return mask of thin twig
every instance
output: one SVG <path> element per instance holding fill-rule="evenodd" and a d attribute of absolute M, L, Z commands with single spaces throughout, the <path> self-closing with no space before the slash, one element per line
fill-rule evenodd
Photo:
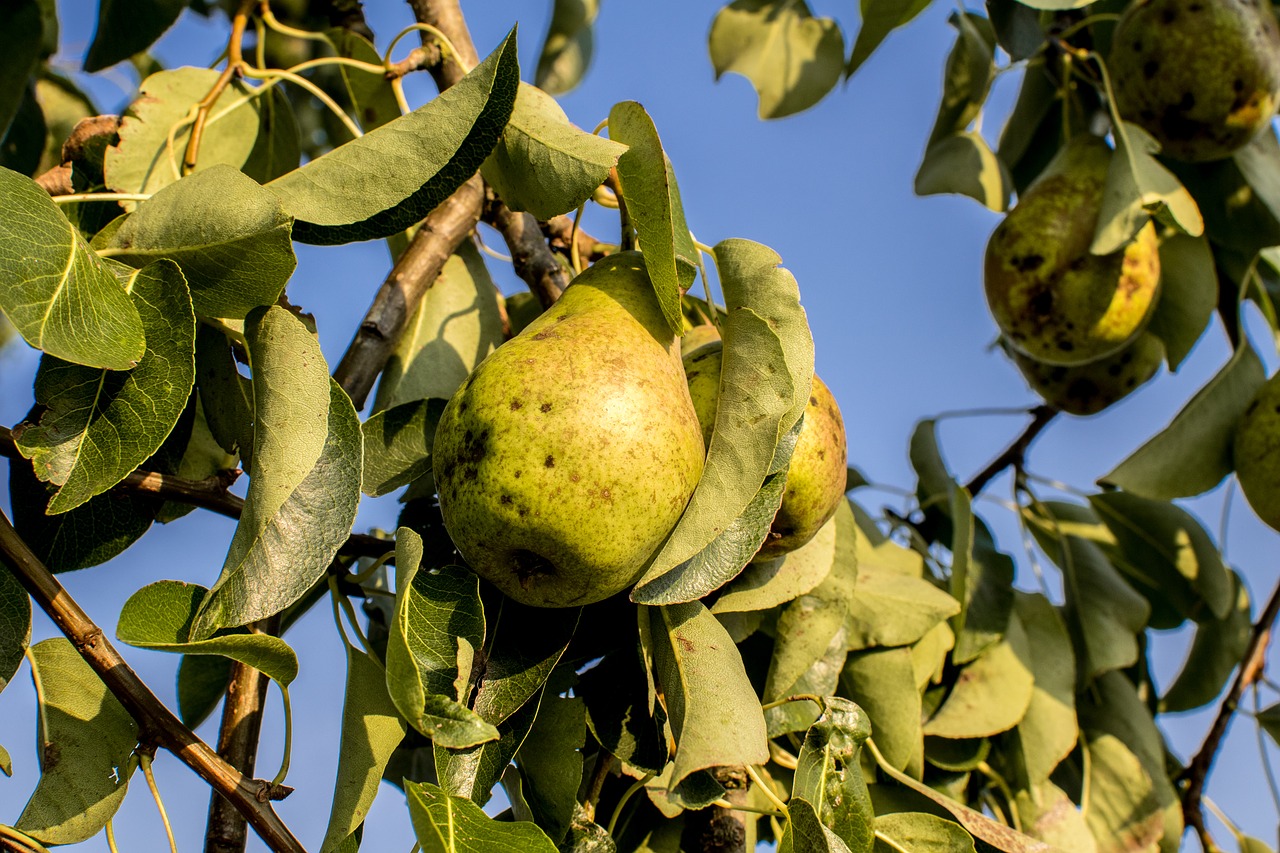
<path fill-rule="evenodd" d="M 1276 585 L 1266 606 L 1251 631 L 1247 647 L 1233 684 L 1221 703 L 1217 714 L 1200 749 L 1179 776 L 1179 781 L 1185 785 L 1182 792 L 1182 809 L 1185 823 L 1194 829 L 1204 849 L 1209 852 L 1218 849 L 1206 827 L 1203 810 L 1203 794 L 1208 775 L 1221 743 L 1245 690 L 1261 679 L 1265 668 L 1265 658 L 1275 621 L 1280 611 L 1280 584 Z"/>
<path fill-rule="evenodd" d="M 998 456 L 985 468 L 964 486 L 971 496 L 976 496 L 990 481 L 1007 468 L 1020 466 L 1030 445 L 1058 414 L 1058 410 L 1046 405 L 1040 405 L 1030 410 L 1032 420 L 1018 437 Z"/>
<path fill-rule="evenodd" d="M 304 849 L 274 811 L 265 797 L 269 784 L 262 780 L 251 779 L 228 765 L 164 705 L 136 675 L 97 626 L 15 531 L 7 517 L 0 512 L 0 556 L 36 602 L 57 626 L 147 735 L 149 741 L 168 750 L 198 774 L 216 791 L 231 801 L 246 818 L 270 849 L 279 853 L 305 853 Z"/>
<path fill-rule="evenodd" d="M 242 72 L 244 65 L 242 47 L 249 16 L 254 0 L 241 0 L 239 7 L 232 19 L 232 29 L 228 44 L 228 61 L 226 67 L 205 96 L 197 103 L 195 116 L 190 132 L 183 160 L 183 174 L 196 169 L 204 128 L 212 108 L 233 78 Z"/>

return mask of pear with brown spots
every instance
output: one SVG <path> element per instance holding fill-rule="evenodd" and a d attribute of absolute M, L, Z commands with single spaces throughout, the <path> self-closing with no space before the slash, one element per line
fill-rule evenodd
<path fill-rule="evenodd" d="M 455 545 L 473 570 L 513 599 L 535 606 L 566 607 L 596 602 L 631 587 L 681 515 L 701 475 L 705 451 L 681 363 L 679 343 L 667 325 L 639 253 L 625 252 L 603 259 L 576 278 L 557 303 L 477 366 L 443 411 L 433 442 L 433 467 L 443 521 Z"/>
<path fill-rule="evenodd" d="M 1097 414 L 1125 397 L 1156 375 L 1165 357 L 1165 350 L 1160 338 L 1149 332 L 1144 332 L 1134 342 L 1117 353 L 1082 365 L 1068 366 L 1044 364 L 1010 349 L 1009 354 L 1030 387 L 1055 409 L 1079 416 Z"/>
<path fill-rule="evenodd" d="M 782 503 L 773 520 L 768 536 L 756 557 L 775 558 L 806 544 L 834 514 L 844 494 L 847 475 L 847 452 L 846 433 L 841 413 L 828 387 L 815 374 L 802 426 L 790 461 Z M 705 443 L 709 446 L 717 414 L 723 345 L 712 326 L 698 326 L 684 336 L 697 343 L 684 349 L 685 372 Z"/>

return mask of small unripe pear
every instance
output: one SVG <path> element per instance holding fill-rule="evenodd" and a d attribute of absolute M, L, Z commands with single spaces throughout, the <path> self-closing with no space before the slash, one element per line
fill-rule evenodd
<path fill-rule="evenodd" d="M 1164 359 L 1164 346 L 1158 337 L 1145 331 L 1134 342 L 1117 353 L 1089 363 L 1074 366 L 1052 365 L 1036 361 L 1016 351 L 1010 351 L 1009 355 L 1032 389 L 1054 408 L 1074 415 L 1085 416 L 1096 414 L 1126 396 L 1155 375 Z"/>
<path fill-rule="evenodd" d="M 1227 157 L 1268 126 L 1280 102 L 1280 32 L 1268 0 L 1139 0 L 1131 5 L 1115 28 L 1108 64 L 1118 109 L 1122 117 L 1145 128 L 1161 144 L 1163 153 L 1180 161 L 1203 161 Z"/>
<path fill-rule="evenodd" d="M 605 258 L 577 277 L 555 305 L 480 363 L 444 409 L 434 438 L 433 468 L 444 524 L 469 567 L 514 599 L 535 606 L 561 607 L 592 603 L 621 592 L 633 584 L 680 517 L 701 475 L 705 452 L 680 360 L 679 344 L 668 327 L 639 253 L 625 252 Z"/>
<path fill-rule="evenodd" d="M 993 317 L 1011 347 L 1040 362 L 1068 365 L 1081 364 L 1113 354 L 1134 340 L 1147 323 L 1157 300 L 1160 273 L 1157 239 L 1154 227 L 1149 221 L 1125 248 L 1101 257 L 1090 252 L 1112 152 L 1102 139 L 1084 134 L 1071 140 L 1022 196 L 1016 206 L 995 229 L 987 245 L 984 267 L 985 292 Z"/>
<path fill-rule="evenodd" d="M 1261 520 L 1276 530 L 1280 530 L 1280 372 L 1270 378 L 1258 391 L 1236 427 L 1233 453 L 1236 472 L 1241 489 L 1250 505 Z"/>

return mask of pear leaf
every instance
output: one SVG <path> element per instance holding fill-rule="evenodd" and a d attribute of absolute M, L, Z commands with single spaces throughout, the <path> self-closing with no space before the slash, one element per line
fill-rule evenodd
<path fill-rule="evenodd" d="M 158 261 L 139 271 L 122 268 L 127 290 L 142 321 L 147 347 L 136 368 L 124 373 L 71 364 L 49 355 L 43 356 L 36 378 L 35 398 L 41 413 L 37 423 L 23 422 L 13 432 L 20 453 L 31 459 L 36 476 L 61 487 L 47 505 L 49 515 L 69 511 L 116 485 L 159 449 L 176 425 L 187 404 L 194 379 L 195 320 L 186 283 L 179 268 L 171 261 Z"/>
<path fill-rule="evenodd" d="M 844 40 L 838 23 L 830 18 L 814 18 L 806 2 L 780 2 L 776 0 L 734 0 L 716 14 L 707 40 L 716 79 L 728 72 L 740 74 L 750 81 L 759 98 L 759 116 L 763 119 L 778 118 L 800 112 L 818 103 L 840 80 L 844 63 Z"/>
<path fill-rule="evenodd" d="M 179 665 L 177 677 L 177 695 L 179 716 L 183 723 L 193 730 L 209 717 L 224 697 L 230 681 L 232 662 L 229 658 L 215 655 L 194 655 L 183 657 Z"/>
<path fill-rule="evenodd" d="M 583 759 L 581 751 L 586 739 L 585 707 L 582 699 L 548 696 L 543 699 L 530 734 L 514 758 L 523 778 L 523 793 L 536 823 L 556 842 L 563 840 L 573 819 L 577 797 L 583 773 Z"/>
<path fill-rule="evenodd" d="M 31 601 L 26 591 L 14 576 L 7 566 L 0 566 L 0 692 L 10 683 L 22 662 L 31 638 Z"/>
<path fill-rule="evenodd" d="M 988 737 L 1013 728 L 1023 717 L 1033 696 L 1034 676 L 1031 667 L 1031 650 L 1027 634 L 1016 617 L 1010 620 L 1003 639 L 961 669 L 951 690 L 942 704 L 924 725 L 924 735 L 937 737 L 970 739 Z"/>
<path fill-rule="evenodd" d="M 344 643 L 347 660 L 347 679 L 343 710 L 339 758 L 334 795 L 329 819 L 320 853 L 340 850 L 343 842 L 360 828 L 377 793 L 382 774 L 392 754 L 404 736 L 406 727 L 387 693 L 387 678 L 382 666 L 363 651 Z"/>
<path fill-rule="evenodd" d="M 527 738 L 536 718 L 543 691 L 538 690 L 532 698 L 520 706 L 496 725 L 499 738 L 465 748 L 450 748 L 434 743 L 435 772 L 442 788 L 454 796 L 465 797 L 482 807 L 491 798 L 491 791 Z"/>
<path fill-rule="evenodd" d="M 86 840 L 101 831 L 125 797 L 130 769 L 130 758 L 138 737 L 137 724 L 67 639 L 51 638 L 30 648 L 33 677 L 37 684 L 45 727 L 39 732 L 41 776 L 14 827 L 45 845 L 75 844 Z"/>
<path fill-rule="evenodd" d="M 569 92 L 579 84 L 590 64 L 594 48 L 593 25 L 599 10 L 599 0 L 555 0 L 551 19 L 535 74 L 535 84 L 549 94 L 560 95 Z"/>
<path fill-rule="evenodd" d="M 793 796 L 788 803 L 788 818 L 777 846 L 777 853 L 851 853 L 850 847 L 837 835 L 822 822 L 814 805 L 801 796 Z"/>
<path fill-rule="evenodd" d="M 401 404 L 391 409 L 376 413 L 361 425 L 364 448 L 364 468 L 362 476 L 362 491 L 372 497 L 383 495 L 414 481 L 431 470 L 430 455 L 436 427 L 447 400 L 431 399 Z"/>
<path fill-rule="evenodd" d="M 807 544 L 781 558 L 753 562 L 740 574 L 726 586 L 711 608 L 713 614 L 766 610 L 785 603 L 813 590 L 832 570 L 836 552 L 836 519 L 834 515 Z"/>
<path fill-rule="evenodd" d="M 1013 179 L 1007 167 L 991 150 L 987 142 L 979 133 L 972 131 L 960 131 L 930 143 L 915 178 L 914 189 L 917 195 L 958 194 L 973 198 L 989 209 L 998 212 L 1006 211 L 1013 188 Z"/>
<path fill-rule="evenodd" d="M 582 608 L 551 609 L 528 606 L 507 598 L 489 630 L 494 638 L 484 672 L 476 693 L 474 709 L 487 722 L 497 725 L 530 701 L 544 685 L 575 634 Z"/>
<path fill-rule="evenodd" d="M 682 334 L 683 323 L 680 307 L 680 296 L 693 283 L 699 258 L 687 225 L 674 172 L 651 118 L 639 103 L 625 101 L 613 106 L 609 116 L 609 139 L 629 147 L 617 160 L 617 172 L 629 216 L 636 230 L 647 268 L 664 315 L 673 332 Z"/>
<path fill-rule="evenodd" d="M 343 89 L 349 100 L 351 109 L 361 127 L 366 133 L 402 116 L 392 83 L 384 74 L 373 73 L 362 68 L 338 63 L 332 68 L 340 77 Z M 362 35 L 346 27 L 334 27 L 324 32 L 338 55 L 377 65 L 382 65 L 382 57 L 373 45 Z"/>
<path fill-rule="evenodd" d="M 1152 156 L 1159 151 L 1159 143 L 1143 129 L 1129 122 L 1122 122 L 1115 131 L 1116 151 L 1110 160 L 1104 192 L 1090 251 L 1097 255 L 1107 255 L 1122 249 L 1154 215 L 1160 216 L 1166 212 L 1171 224 L 1187 235 L 1197 237 L 1204 233 L 1204 223 L 1195 201 L 1174 175 Z"/>
<path fill-rule="evenodd" d="M 1030 702 L 1015 731 L 1020 744 L 1026 774 L 1033 786 L 1045 783 L 1055 768 L 1075 748 L 1079 736 L 1075 704 L 1076 675 L 1075 658 L 1067 629 L 1056 609 L 1043 595 L 1018 592 L 1015 601 L 1016 617 L 1025 630 L 1030 650 L 1030 665 L 1035 681 Z"/>
<path fill-rule="evenodd" d="M 251 474 L 253 443 L 253 386 L 251 381 L 239 373 L 229 341 L 225 335 L 208 325 L 200 324 L 196 336 L 196 385 L 211 434 L 224 451 L 240 456 L 242 470 Z"/>
<path fill-rule="evenodd" d="M 144 52 L 175 23 L 182 11 L 189 4 L 184 0 L 101 0 L 98 10 L 97 27 L 84 62 L 84 71 L 89 72 L 101 71 L 136 54 Z"/>
<path fill-rule="evenodd" d="M 920 765 L 922 760 L 921 693 L 917 687 L 911 649 L 906 647 L 878 648 L 849 653 L 840 677 L 840 693 L 858 705 L 869 718 L 876 744 L 888 762 L 899 769 Z"/>
<path fill-rule="evenodd" d="M 975 850 L 973 838 L 956 822 L 923 812 L 899 812 L 876 816 L 874 824 L 874 831 L 877 841 L 874 848 L 877 853 L 887 853 L 898 850 L 909 850 L 915 853 L 968 853 Z"/>
<path fill-rule="evenodd" d="M 872 54 L 893 30 L 906 24 L 928 7 L 930 0 L 860 0 L 861 25 L 845 69 L 846 77 L 851 77 Z"/>
<path fill-rule="evenodd" d="M 481 168 L 482 174 L 511 210 L 527 211 L 540 221 L 575 210 L 602 184 L 626 147 L 619 142 L 582 131 L 570 123 L 564 112 L 550 95 L 529 84 L 521 83 L 512 114 L 499 142 Z"/>
<path fill-rule="evenodd" d="M 1150 439 L 1099 481 L 1148 498 L 1166 500 L 1200 494 L 1214 487 L 1233 470 L 1232 447 L 1236 422 L 1266 379 L 1265 367 L 1250 344 L 1244 340 L 1224 367 L 1188 401 L 1167 427 Z"/>
<path fill-rule="evenodd" d="M 1212 251 L 1207 238 L 1174 233 L 1167 236 L 1160 243 L 1161 294 L 1147 329 L 1161 339 L 1165 346 L 1169 369 L 1175 372 L 1206 329 L 1217 305 L 1218 280 Z"/>
<path fill-rule="evenodd" d="M 1215 699 L 1223 690 L 1236 667 L 1244 657 L 1252 627 L 1251 603 L 1248 591 L 1238 575 L 1232 570 L 1230 578 L 1235 595 L 1230 609 L 1224 617 L 1205 620 L 1198 625 L 1183 667 L 1160 700 L 1159 710 L 1163 713 L 1176 713 L 1202 707 Z"/>
<path fill-rule="evenodd" d="M 0 289 L 0 308 L 27 343 L 65 361 L 106 369 L 129 370 L 145 353 L 143 325 L 135 305 L 116 277 L 88 247 L 83 238 L 49 196 L 30 179 L 11 170 L 0 168 L 0 263 L 0 274 L 6 283 Z"/>
<path fill-rule="evenodd" d="M 1164 821 L 1153 781 L 1140 760 L 1120 739 L 1110 733 L 1098 733 L 1088 739 L 1090 801 L 1086 815 L 1089 828 L 1095 838 L 1112 840 L 1116 849 L 1138 850 L 1154 847 L 1163 834 Z"/>
<path fill-rule="evenodd" d="M 207 591 L 204 587 L 177 581 L 162 580 L 148 585 L 134 593 L 123 606 L 117 627 L 117 638 L 125 643 L 139 648 L 193 655 L 219 655 L 239 662 L 258 670 L 282 686 L 287 686 L 297 677 L 298 663 L 294 651 L 281 638 L 261 633 L 228 633 L 201 640 L 191 639 L 191 627 L 199 606 Z"/>
<path fill-rule="evenodd" d="M 943 95 L 928 146 L 952 136 L 964 132 L 979 115 L 995 75 L 994 53 L 996 45 L 996 35 L 989 19 L 972 13 L 954 14 L 949 17 L 949 23 L 958 29 L 956 41 L 947 59 L 943 84 Z"/>
<path fill-rule="evenodd" d="M 557 848 L 540 828 L 528 821 L 498 822 L 487 816 L 477 804 L 466 798 L 453 795 L 433 784 L 408 782 L 405 787 L 412 824 L 423 853 L 543 853 L 557 853 Z"/>
<path fill-rule="evenodd" d="M 139 267 L 163 257 L 177 262 L 186 277 L 196 313 L 203 316 L 242 319 L 253 308 L 275 303 L 297 264 L 291 241 L 291 222 L 277 199 L 252 179 L 224 164 L 196 172 L 165 188 L 144 203 L 115 230 L 101 255 Z"/>
<path fill-rule="evenodd" d="M 882 646 L 908 645 L 917 641 L 938 623 L 957 614 L 961 607 L 954 598 L 923 579 L 893 572 L 860 559 L 858 573 L 858 580 L 850 610 L 851 627 L 848 639 L 850 650 Z"/>
<path fill-rule="evenodd" d="M 872 844 L 874 813 L 866 782 L 862 774 L 859 758 L 863 743 L 871 733 L 871 726 L 865 713 L 854 703 L 839 697 L 829 696 L 822 714 L 807 731 L 797 761 L 792 796 L 802 798 L 813 805 L 822 823 L 855 850 L 866 850 Z"/>
<path fill-rule="evenodd" d="M 19 112 L 29 77 L 40 57 L 42 25 L 40 3 L 35 0 L 23 0 L 23 2 L 6 3 L 0 11 L 0 46 L 3 50 L 3 60 L 0 64 L 0 102 L 0 140 L 5 137 Z"/>
<path fill-rule="evenodd" d="M 492 151 L 511 115 L 520 81 L 514 28 L 501 45 L 468 75 L 423 106 L 325 154 L 266 185 L 296 219 L 294 238 L 301 242 L 325 245 L 384 238 L 414 225 L 471 177 Z"/>

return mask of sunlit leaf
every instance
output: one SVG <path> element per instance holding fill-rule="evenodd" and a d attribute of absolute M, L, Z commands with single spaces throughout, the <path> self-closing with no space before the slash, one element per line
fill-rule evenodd
<path fill-rule="evenodd" d="M 898 769 L 906 769 L 914 764 L 918 768 L 922 758 L 921 695 L 916 685 L 911 649 L 904 648 L 872 649 L 849 653 L 840 680 L 840 695 L 855 702 L 869 717 L 877 746 L 889 762 Z"/>
<path fill-rule="evenodd" d="M 465 798 L 451 795 L 441 788 L 431 784 L 409 782 L 405 788 L 415 834 L 423 853 L 530 853 L 557 853 L 555 846 L 536 825 L 526 822 L 499 822 L 490 818 L 473 802 Z"/>
<path fill-rule="evenodd" d="M 1087 743 L 1089 754 L 1089 789 L 1091 794 L 1086 812 L 1088 826 L 1097 842 L 1098 853 L 1122 853 L 1126 851 L 1151 849 L 1163 834 L 1164 822 L 1159 801 L 1150 776 L 1137 756 L 1113 735 L 1104 733 L 1090 738 Z"/>
<path fill-rule="evenodd" d="M 857 585 L 851 610 L 850 650 L 881 646 L 908 645 L 917 641 L 935 625 L 957 614 L 961 607 L 955 599 L 926 580 L 885 570 L 860 559 Z"/>
<path fill-rule="evenodd" d="M 745 570 L 726 586 L 711 608 L 713 614 L 765 610 L 792 600 L 812 590 L 831 572 L 836 553 L 836 521 L 833 516 L 809 542 L 781 558 L 751 562 Z"/>
<path fill-rule="evenodd" d="M 497 725 L 498 739 L 461 749 L 448 748 L 438 744 L 434 745 L 435 773 L 441 786 L 453 796 L 465 797 L 482 806 L 489 801 L 492 789 L 525 741 L 534 723 L 542 696 L 540 691 L 530 700 L 520 706 Z"/>
<path fill-rule="evenodd" d="M 1020 620 L 1014 618 L 1009 623 L 1003 639 L 961 669 L 951 690 L 941 706 L 925 724 L 923 731 L 927 735 L 956 738 L 975 738 L 991 736 L 1010 729 L 1020 722 L 1031 700 L 1034 682 L 1031 666 L 1030 642 Z"/>
<path fill-rule="evenodd" d="M 919 812 L 900 812 L 876 816 L 874 830 L 877 837 L 875 848 L 876 853 L 893 853 L 898 850 L 908 850 L 914 853 L 965 853 L 974 849 L 973 838 L 957 823 L 931 814 Z M 892 847 L 881 838 L 892 842 Z"/>
<path fill-rule="evenodd" d="M 851 853 L 849 846 L 820 820 L 817 809 L 803 797 L 795 796 L 788 803 L 788 819 L 777 847 L 778 853 Z"/>
<path fill-rule="evenodd" d="M 1054 606 L 1043 595 L 1018 592 L 1016 599 L 1016 615 L 1027 635 L 1030 652 L 1030 666 L 1035 679 L 1031 700 L 1015 731 L 1021 751 L 1023 768 L 1033 786 L 1045 782 L 1056 767 L 1074 748 L 1079 737 L 1075 707 L 1076 672 L 1074 651 L 1065 625 Z"/>
<path fill-rule="evenodd" d="M 846 76 L 852 76 L 893 30 L 906 24 L 928 7 L 930 0 L 859 0 L 862 23 L 846 66 Z"/>
<path fill-rule="evenodd" d="M 914 190 L 919 195 L 955 193 L 973 198 L 989 209 L 998 212 L 1006 211 L 1013 188 L 1013 179 L 1004 163 L 992 152 L 988 144 L 980 134 L 972 131 L 961 131 L 935 141 L 927 149 L 915 178 Z"/>
<path fill-rule="evenodd" d="M 813 805 L 822 823 L 854 850 L 866 850 L 872 842 L 874 813 L 859 761 L 862 745 L 871 732 L 869 721 L 861 709 L 853 703 L 838 697 L 827 697 L 824 713 L 807 731 L 797 760 L 792 795 L 804 799 Z"/>

